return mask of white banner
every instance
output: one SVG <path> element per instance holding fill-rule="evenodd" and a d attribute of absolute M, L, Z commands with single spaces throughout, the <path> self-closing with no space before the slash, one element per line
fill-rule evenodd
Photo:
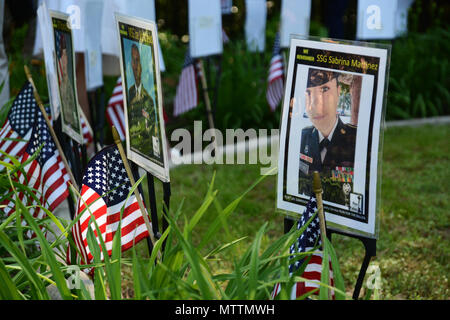
<path fill-rule="evenodd" d="M 254 52 L 258 51 L 263 52 L 265 48 L 265 30 L 266 26 L 267 6 L 265 0 L 246 0 L 246 15 L 245 30 L 247 47 L 249 51 Z"/>
<path fill-rule="evenodd" d="M 61 0 L 59 10 L 60 11 L 69 15 L 73 37 L 74 46 L 75 52 L 86 52 L 86 43 L 85 39 L 86 33 L 86 26 L 87 20 L 85 15 L 86 11 L 86 5 L 89 0 Z"/>
<path fill-rule="evenodd" d="M 101 35 L 102 20 L 98 18 L 101 17 L 103 12 L 103 6 L 104 4 L 102 0 L 88 0 L 86 4 L 85 19 L 86 24 L 85 29 L 86 32 L 85 37 L 85 49 L 86 47 L 85 58 L 86 85 L 88 92 L 102 86 L 103 82 L 102 61 Z"/>
<path fill-rule="evenodd" d="M 287 48 L 290 44 L 290 35 L 295 34 L 307 36 L 309 35 L 310 16 L 311 10 L 311 0 L 283 0 L 281 10 L 280 44 L 281 48 Z"/>
<path fill-rule="evenodd" d="M 190 53 L 192 58 L 219 54 L 223 52 L 222 33 L 221 6 L 220 0 L 189 0 L 188 4 L 189 24 Z"/>
<path fill-rule="evenodd" d="M 358 0 L 357 39 L 392 39 L 403 34 L 407 31 L 407 16 L 408 10 L 414 0 Z"/>
<path fill-rule="evenodd" d="M 39 28 L 35 31 L 39 33 L 40 44 L 44 54 L 44 58 L 49 98 L 53 120 L 59 116 L 60 109 L 58 93 L 57 74 L 55 69 L 53 45 L 53 38 L 51 26 L 51 22 L 47 7 L 45 2 L 42 2 L 38 8 L 37 13 L 37 25 Z M 38 39 L 38 35 L 36 33 L 36 40 Z"/>

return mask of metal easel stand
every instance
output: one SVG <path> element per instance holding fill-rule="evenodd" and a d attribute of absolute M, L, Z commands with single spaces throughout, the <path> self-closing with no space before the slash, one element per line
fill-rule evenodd
<path fill-rule="evenodd" d="M 342 235 L 358 239 L 363 243 L 365 250 L 365 254 L 355 286 L 352 298 L 358 301 L 360 292 L 371 258 L 376 256 L 376 239 L 370 238 L 341 231 L 334 230 L 327 228 L 327 236 L 331 243 L 333 233 Z"/>
<path fill-rule="evenodd" d="M 105 114 L 105 104 L 104 106 L 105 99 L 104 88 L 103 86 L 95 90 L 88 92 L 88 97 L 92 122 L 93 133 L 94 147 L 95 152 L 99 152 L 99 145 L 100 149 L 104 144 L 104 140 Z"/>
<path fill-rule="evenodd" d="M 369 238 L 349 233 L 334 230 L 327 228 L 326 230 L 327 236 L 330 241 L 333 233 L 342 235 L 358 239 L 363 243 L 365 250 L 365 254 L 355 286 L 352 298 L 358 301 L 360 292 L 371 258 L 376 256 L 376 239 Z M 284 217 L 284 233 L 288 233 L 294 225 L 295 221 L 292 217 Z"/>
<path fill-rule="evenodd" d="M 76 161 L 73 150 L 71 147 L 71 140 L 66 134 L 62 132 L 61 120 L 59 118 L 54 121 L 53 128 L 57 136 L 60 137 L 61 145 L 65 156 L 72 170 L 77 184 L 80 185 L 80 180 L 81 180 Z M 67 199 L 71 219 L 73 220 L 75 216 L 75 204 L 72 198 L 69 196 Z"/>
<path fill-rule="evenodd" d="M 167 213 L 166 208 L 169 209 L 171 191 L 170 193 L 170 183 L 163 183 L 163 187 L 164 193 L 163 197 L 165 206 L 163 208 L 164 215 L 162 219 L 163 225 L 162 233 L 159 230 L 159 224 L 158 220 L 157 207 L 155 187 L 154 176 L 150 173 L 146 171 L 147 177 L 147 182 L 149 198 L 148 203 L 146 203 L 146 207 L 150 209 L 151 218 L 153 234 L 155 235 L 155 239 L 160 239 L 163 233 L 168 226 L 167 220 L 164 218 Z M 131 161 L 131 169 L 135 180 L 137 181 L 139 178 L 138 165 Z M 150 238 L 147 238 L 147 243 L 151 251 L 153 248 Z M 143 189 L 141 184 L 138 187 L 139 192 L 143 195 Z M 164 252 L 165 242 L 162 247 L 162 251 Z M 144 198 L 144 202 L 146 202 L 145 197 Z"/>

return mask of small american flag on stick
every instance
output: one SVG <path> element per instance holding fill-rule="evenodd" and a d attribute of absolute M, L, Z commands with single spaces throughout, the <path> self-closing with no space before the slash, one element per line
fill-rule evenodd
<path fill-rule="evenodd" d="M 122 81 L 120 76 L 117 81 L 116 85 L 113 90 L 112 95 L 108 101 L 108 105 L 106 109 L 107 119 L 110 125 L 110 126 L 114 126 L 117 130 L 121 139 L 121 140 L 125 140 L 125 122 L 123 96 Z"/>
<path fill-rule="evenodd" d="M 302 259 L 295 262 L 289 266 L 289 271 L 291 275 L 307 260 L 309 260 L 303 274 L 299 275 L 309 281 L 296 282 L 291 289 L 291 300 L 294 300 L 313 290 L 318 290 L 314 293 L 318 295 L 319 284 L 317 283 L 321 281 L 322 265 L 322 252 L 318 252 L 316 251 Z M 314 250 L 317 245 L 321 246 L 320 227 L 319 217 L 317 214 L 304 231 L 290 248 L 290 254 L 302 253 Z M 314 214 L 317 209 L 316 199 L 311 197 L 297 225 L 297 229 L 301 229 L 310 219 Z M 281 290 L 281 284 L 277 283 L 275 286 L 272 296 L 273 300 Z M 330 262 L 329 268 L 330 272 L 330 282 L 331 286 L 334 286 L 333 275 Z"/>
<path fill-rule="evenodd" d="M 117 146 L 109 146 L 98 152 L 89 162 L 83 177 L 81 191 L 81 197 L 78 204 L 77 216 L 82 215 L 72 229 L 73 237 L 76 245 L 81 253 L 83 263 L 88 264 L 92 262 L 93 256 L 89 248 L 87 240 L 88 228 L 92 228 L 99 244 L 98 235 L 90 214 L 94 217 L 106 246 L 109 255 L 111 255 L 113 239 L 119 224 L 122 208 L 124 208 L 122 216 L 121 231 L 121 249 L 125 251 L 141 240 L 150 236 L 136 198 L 133 194 L 127 199 L 131 186 Z"/>
<path fill-rule="evenodd" d="M 268 83 L 266 97 L 272 111 L 274 111 L 281 100 L 283 96 L 284 90 L 284 75 L 283 58 L 281 54 L 280 43 L 280 35 L 281 34 L 277 33 L 275 39 L 272 58 L 271 60 L 268 78 Z"/>
<path fill-rule="evenodd" d="M 11 215 L 15 210 L 15 202 L 17 198 L 27 206 L 42 204 L 42 206 L 52 211 L 69 196 L 68 186 L 69 176 L 43 116 L 40 110 L 37 108 L 28 109 L 35 114 L 28 116 L 33 118 L 34 122 L 29 136 L 30 138 L 20 156 L 19 161 L 24 166 L 23 171 L 18 171 L 16 176 L 12 177 L 14 182 L 30 187 L 35 197 L 28 195 L 21 189 L 16 194 L 11 188 L 2 204 L 6 206 L 3 210 L 7 215 Z M 38 207 L 33 207 L 29 210 L 35 218 L 41 218 L 45 217 L 45 212 Z M 28 102 L 28 98 L 24 101 L 32 105 L 36 105 L 34 97 L 30 97 L 35 102 Z M 32 156 L 39 151 L 35 158 L 29 161 Z M 24 91 L 28 96 L 29 88 Z M 20 101 L 24 102 L 23 97 Z"/>
<path fill-rule="evenodd" d="M 32 132 L 38 107 L 33 95 L 33 89 L 30 83 L 26 82 L 14 101 L 9 111 L 6 119 L 0 131 L 0 150 L 12 157 L 18 158 L 22 155 L 26 148 Z M 11 159 L 1 154 L 1 160 L 9 164 Z M 0 164 L 0 171 L 5 167 Z"/>

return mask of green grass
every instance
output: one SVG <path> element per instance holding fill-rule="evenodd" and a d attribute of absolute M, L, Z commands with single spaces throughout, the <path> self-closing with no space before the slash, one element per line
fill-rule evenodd
<path fill-rule="evenodd" d="M 389 128 L 385 133 L 383 154 L 380 223 L 379 239 L 377 245 L 377 255 L 371 263 L 380 267 L 382 280 L 380 299 L 447 299 L 449 295 L 448 285 L 450 248 L 449 238 L 450 232 L 449 224 L 450 208 L 448 193 L 450 189 L 449 148 L 448 142 L 450 133 L 448 125 L 411 128 Z M 229 203 L 257 179 L 260 173 L 258 165 L 192 165 L 177 167 L 171 171 L 172 191 L 171 206 L 176 207 L 184 199 L 183 212 L 189 217 L 202 201 L 207 189 L 207 184 L 216 171 L 217 198 L 220 204 Z M 262 247 L 269 245 L 283 233 L 283 216 L 276 212 L 276 176 L 269 176 L 258 185 L 241 202 L 228 221 L 227 229 L 217 235 L 208 246 L 208 250 L 221 243 L 245 236 L 250 237 L 238 245 L 239 252 L 243 252 L 258 230 L 264 223 L 268 223 L 267 231 L 262 238 Z M 334 234 L 333 243 L 340 263 L 348 295 L 352 294 L 364 253 L 363 244 L 358 240 Z M 215 208 L 211 207 L 197 227 L 197 233 L 192 235 L 194 243 L 199 243 L 203 234 L 208 230 Z M 232 264 L 232 257 L 226 256 L 221 257 L 216 266 L 220 270 L 228 270 Z M 138 251 L 145 255 L 146 244 L 141 243 Z M 157 194 L 159 198 L 162 194 L 162 189 L 157 182 Z"/>

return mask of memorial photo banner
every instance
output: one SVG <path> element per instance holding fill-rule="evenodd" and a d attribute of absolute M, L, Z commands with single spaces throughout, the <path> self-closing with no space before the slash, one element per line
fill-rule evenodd
<path fill-rule="evenodd" d="M 53 35 L 55 58 L 54 62 L 58 80 L 58 89 L 61 112 L 62 130 L 78 143 L 83 144 L 83 139 L 78 102 L 76 82 L 75 56 L 72 33 L 69 16 L 60 12 L 50 11 L 50 15 L 53 29 Z"/>
<path fill-rule="evenodd" d="M 123 92 L 125 96 L 124 102 L 127 157 L 138 165 L 164 182 L 169 182 L 169 167 L 162 104 L 162 95 L 158 52 L 156 26 L 154 22 L 120 15 L 116 15 L 121 56 L 120 61 Z"/>
<path fill-rule="evenodd" d="M 312 173 L 316 171 L 320 172 L 322 182 L 324 206 L 327 223 L 338 229 L 360 232 L 376 237 L 376 210 L 379 144 L 382 131 L 381 121 L 384 110 L 384 101 L 386 74 L 389 57 L 389 49 L 302 39 L 292 39 L 291 44 L 284 104 L 281 127 L 277 207 L 290 212 L 302 212 L 312 192 Z"/>

